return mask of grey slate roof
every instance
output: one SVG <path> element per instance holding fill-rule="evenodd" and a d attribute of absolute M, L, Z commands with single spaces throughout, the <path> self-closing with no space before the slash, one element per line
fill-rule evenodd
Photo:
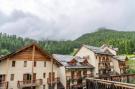
<path fill-rule="evenodd" d="M 83 46 L 97 54 L 101 54 L 110 55 L 114 55 L 112 53 L 99 47 L 96 47 L 87 45 L 83 45 Z"/>
<path fill-rule="evenodd" d="M 89 64 L 85 65 L 81 64 L 81 62 L 82 62 L 86 59 L 79 58 L 81 57 L 76 57 L 68 55 L 54 54 L 53 53 L 53 57 L 58 61 L 64 66 L 67 68 L 95 68 L 93 66 Z M 71 65 L 67 62 L 69 62 L 73 59 L 75 59 L 77 61 L 76 65 Z"/>
<path fill-rule="evenodd" d="M 128 57 L 127 56 L 121 55 L 117 56 L 113 56 L 113 58 L 118 60 L 121 61 L 126 61 L 124 60 Z"/>

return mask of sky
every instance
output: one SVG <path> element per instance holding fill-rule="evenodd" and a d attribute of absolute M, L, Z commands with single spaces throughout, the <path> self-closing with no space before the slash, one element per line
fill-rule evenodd
<path fill-rule="evenodd" d="M 103 27 L 117 30 L 126 31 L 135 31 L 135 0 L 0 0 L 0 32 L 23 37 L 27 37 L 38 40 L 73 40 L 86 33 L 95 32 L 98 28 Z"/>

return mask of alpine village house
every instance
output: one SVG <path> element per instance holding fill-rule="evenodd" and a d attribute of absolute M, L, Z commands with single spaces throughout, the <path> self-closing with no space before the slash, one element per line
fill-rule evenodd
<path fill-rule="evenodd" d="M 104 45 L 100 47 L 95 47 L 87 45 L 83 45 L 76 53 L 74 56 L 69 55 L 55 54 L 51 55 L 44 51 L 37 44 L 33 43 L 33 44 L 26 46 L 19 50 L 8 55 L 4 56 L 0 58 L 0 89 L 83 89 L 86 83 L 86 78 L 91 77 L 101 77 L 106 76 L 123 74 L 127 73 L 127 67 L 128 69 L 127 62 L 128 58 L 124 56 L 117 56 L 117 53 L 118 49 L 107 45 Z"/>
<path fill-rule="evenodd" d="M 57 87 L 59 87 L 61 83 L 60 82 L 60 77 L 58 72 L 59 68 L 60 65 L 61 67 L 61 64 L 50 55 L 43 51 L 40 47 L 35 44 L 34 44 L 27 46 L 15 52 L 1 58 L 0 61 L 0 89 L 52 89 L 51 86 L 54 89 L 60 89 Z"/>
<path fill-rule="evenodd" d="M 127 69 L 128 67 L 127 62 L 128 58 L 125 56 L 117 56 L 117 54 L 118 48 L 114 48 L 111 46 L 109 46 L 105 44 L 104 45 L 100 47 L 96 47 L 87 45 L 83 45 L 76 53 L 75 56 L 83 57 L 87 57 L 88 58 L 88 62 L 92 65 L 94 66 L 94 72 L 93 70 L 94 77 L 103 77 L 113 75 L 117 75 L 127 73 Z"/>
<path fill-rule="evenodd" d="M 81 88 L 85 87 L 86 83 L 86 78 L 91 77 L 93 77 L 93 73 L 94 67 L 90 64 L 88 62 L 87 58 L 74 57 L 74 56 L 67 55 L 53 54 L 54 58 L 58 60 L 61 64 L 62 62 L 63 67 L 62 65 L 59 70 L 60 72 L 61 80 L 63 83 L 64 87 L 66 87 L 66 89 L 83 89 Z"/>

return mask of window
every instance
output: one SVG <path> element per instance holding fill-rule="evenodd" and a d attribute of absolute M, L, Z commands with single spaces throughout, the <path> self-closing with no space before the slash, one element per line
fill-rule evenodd
<path fill-rule="evenodd" d="M 12 61 L 12 67 L 15 67 L 16 61 Z"/>
<path fill-rule="evenodd" d="M 46 73 L 43 73 L 43 78 L 45 78 L 46 77 Z"/>
<path fill-rule="evenodd" d="M 46 67 L 46 61 L 44 61 L 44 67 Z"/>
<path fill-rule="evenodd" d="M 43 85 L 43 89 L 45 89 L 45 85 Z"/>
<path fill-rule="evenodd" d="M 14 79 L 14 74 L 11 74 L 10 80 L 13 81 Z"/>
<path fill-rule="evenodd" d="M 34 67 L 36 67 L 36 61 L 34 61 Z"/>
<path fill-rule="evenodd" d="M 24 61 L 24 67 L 27 67 L 27 61 Z"/>

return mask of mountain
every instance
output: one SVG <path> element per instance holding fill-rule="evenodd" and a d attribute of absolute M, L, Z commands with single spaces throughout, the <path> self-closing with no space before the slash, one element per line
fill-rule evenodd
<path fill-rule="evenodd" d="M 133 31 L 117 31 L 109 29 L 101 28 L 102 29 L 97 29 L 99 30 L 93 33 L 90 33 L 82 35 L 82 36 L 75 40 L 75 41 L 90 45 L 99 46 L 103 45 L 101 44 L 106 44 L 111 45 L 115 47 L 118 47 L 119 49 L 119 54 L 132 54 L 135 50 L 135 43 L 134 45 L 135 41 L 135 32 Z"/>
<path fill-rule="evenodd" d="M 107 44 L 112 45 L 119 48 L 119 54 L 132 54 L 135 50 L 135 33 L 133 30 L 132 32 L 126 31 L 128 32 L 120 31 L 116 31 L 111 29 L 101 28 L 96 31 L 97 32 L 89 33 L 85 34 L 80 37 L 77 39 L 73 41 L 37 41 L 32 39 L 26 38 L 17 37 L 16 35 L 9 35 L 0 33 L 0 55 L 5 55 L 10 53 L 13 52 L 19 48 L 25 46 L 23 45 L 29 44 L 33 42 L 37 42 L 42 48 L 50 53 L 51 53 L 69 54 L 73 52 L 75 48 L 78 48 L 83 44 L 91 45 L 96 46 L 101 46 L 103 44 Z"/>

